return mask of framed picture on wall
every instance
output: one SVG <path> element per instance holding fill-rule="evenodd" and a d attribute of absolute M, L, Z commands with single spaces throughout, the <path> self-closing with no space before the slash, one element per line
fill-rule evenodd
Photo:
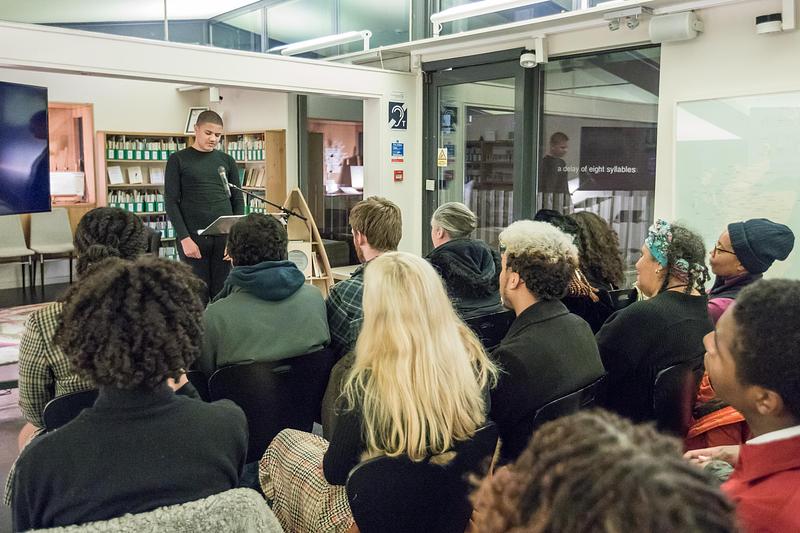
<path fill-rule="evenodd" d="M 184 133 L 189 135 L 194 134 L 194 127 L 196 123 L 198 116 L 204 111 L 208 110 L 208 107 L 191 107 L 188 114 L 187 121 Z"/>

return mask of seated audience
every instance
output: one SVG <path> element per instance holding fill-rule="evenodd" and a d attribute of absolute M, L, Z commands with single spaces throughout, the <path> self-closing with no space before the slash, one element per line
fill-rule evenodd
<path fill-rule="evenodd" d="M 284 430 L 271 443 L 261 463 L 261 482 L 266 496 L 273 502 L 273 509 L 287 531 L 317 531 L 323 523 L 329 531 L 345 530 L 352 524 L 352 517 L 343 517 L 347 508 L 344 487 L 330 488 L 344 485 L 351 469 L 366 458 L 383 455 L 406 456 L 417 462 L 450 451 L 458 442 L 470 439 L 487 421 L 487 391 L 495 381 L 496 369 L 487 357 L 479 341 L 457 316 L 435 271 L 425 260 L 410 254 L 396 252 L 385 254 L 371 262 L 364 279 L 364 323 L 356 344 L 354 365 L 346 376 L 343 395 L 337 400 L 337 422 L 329 445 L 319 437 L 294 430 Z"/>
<path fill-rule="evenodd" d="M 288 235 L 281 223 L 272 216 L 251 213 L 234 224 L 229 233 L 227 249 L 233 267 L 222 289 L 205 311 L 205 340 L 196 367 L 209 377 L 217 368 L 246 361 L 267 362 L 301 355 L 322 349 L 330 341 L 324 300 L 319 289 L 305 283 L 305 276 L 293 262 L 287 260 Z"/>
<path fill-rule="evenodd" d="M 735 299 L 741 289 L 759 280 L 776 259 L 781 260 L 786 259 L 793 248 L 795 235 L 787 226 L 764 219 L 752 219 L 747 221 L 731 223 L 720 236 L 710 255 L 711 270 L 716 277 L 713 287 L 709 292 L 708 312 L 713 322 L 717 322 L 724 311 Z M 717 399 L 706 372 L 703 377 L 694 411 L 695 421 L 687 434 L 686 449 L 741 444 L 751 435 L 741 413 Z"/>
<path fill-rule="evenodd" d="M 384 253 L 396 250 L 402 235 L 402 219 L 400 209 L 392 202 L 383 198 L 374 196 L 358 202 L 351 210 L 349 221 L 357 254 L 362 266 L 355 270 L 349 279 L 339 282 L 332 287 L 326 302 L 328 323 L 331 337 L 330 348 L 338 358 L 353 350 L 362 322 L 362 310 L 361 306 L 364 271 L 370 261 Z"/>
<path fill-rule="evenodd" d="M 692 468 L 681 460 L 679 441 L 657 433 L 650 425 L 634 426 L 629 422 L 603 410 L 577 413 L 545 424 L 537 431 L 518 460 L 507 468 L 502 468 L 484 480 L 474 495 L 474 533 L 535 532 L 580 533 L 661 532 L 703 533 L 730 533 L 738 531 L 732 506 L 701 470 Z"/>
<path fill-rule="evenodd" d="M 366 268 L 373 259 L 387 252 L 396 250 L 402 235 L 402 219 L 400 209 L 391 201 L 378 197 L 371 197 L 357 203 L 352 209 L 349 220 L 358 257 L 363 264 L 346 280 L 336 283 L 331 289 L 326 301 L 327 315 L 331 341 L 330 348 L 336 357 L 341 358 L 334 367 L 323 399 L 321 418 L 325 437 L 330 438 L 333 426 L 333 403 L 341 392 L 341 382 L 354 361 L 353 351 L 362 323 L 362 306 L 363 278 Z"/>
<path fill-rule="evenodd" d="M 20 449 L 26 444 L 30 436 L 43 428 L 42 413 L 45 405 L 57 396 L 93 388 L 88 381 L 73 370 L 66 355 L 55 345 L 53 338 L 63 307 L 62 302 L 55 302 L 33 312 L 28 319 L 20 345 L 19 362 L 19 406 L 28 424 L 20 434 Z M 109 257 L 118 257 L 128 260 L 134 259 L 145 252 L 147 234 L 141 218 L 130 212 L 118 208 L 100 207 L 87 212 L 81 219 L 75 232 L 74 243 L 77 256 L 76 270 L 79 280 L 86 275 L 93 265 Z"/>
<path fill-rule="evenodd" d="M 601 285 L 593 285 L 586 276 L 579 261 L 578 267 L 574 271 L 566 292 L 561 299 L 568 310 L 586 320 L 594 334 L 598 330 L 613 311 L 613 305 L 607 288 Z M 552 210 L 542 209 L 536 213 L 534 220 L 548 223 L 557 227 L 572 238 L 580 253 L 582 247 L 580 226 L 572 216 L 562 214 Z"/>
<path fill-rule="evenodd" d="M 653 419 L 653 387 L 657 373 L 670 366 L 700 357 L 703 352 L 703 338 L 712 328 L 708 315 L 704 285 L 708 278 L 707 270 L 704 265 L 705 249 L 701 238 L 684 227 L 659 219 L 650 228 L 642 250 L 642 255 L 636 264 L 638 289 L 649 299 L 635 302 L 612 315 L 596 335 L 603 363 L 609 376 L 606 404 L 612 410 L 637 422 Z"/>
<path fill-rule="evenodd" d="M 499 235 L 502 264 L 500 279 L 500 293 L 504 305 L 515 312 L 516 318 L 506 335 L 491 356 L 503 370 L 497 387 L 493 392 L 490 418 L 496 422 L 502 442 L 501 454 L 504 460 L 515 460 L 525 447 L 533 431 L 533 419 L 537 410 L 549 402 L 587 386 L 602 376 L 604 372 L 594 337 L 587 323 L 579 317 L 570 313 L 559 299 L 564 293 L 578 264 L 578 252 L 570 237 L 551 224 L 523 220 L 512 224 Z"/>
<path fill-rule="evenodd" d="M 199 296 L 200 282 L 184 264 L 144 257 L 133 263 L 110 258 L 68 292 L 54 339 L 80 378 L 99 388 L 99 396 L 94 406 L 81 412 L 74 420 L 28 444 L 17 462 L 13 496 L 14 529 L 18 531 L 92 522 L 194 500 L 236 487 L 246 457 L 247 421 L 241 409 L 228 400 L 211 404 L 175 395 L 166 380 L 179 378 L 200 352 L 203 307 Z"/>
<path fill-rule="evenodd" d="M 685 455 L 694 462 L 703 464 L 711 460 L 725 460 L 734 466 L 733 474 L 721 488 L 735 503 L 740 521 L 746 531 L 775 532 L 800 531 L 800 387 L 800 330 L 796 327 L 800 320 L 800 280 L 764 280 L 745 287 L 717 322 L 716 331 L 705 337 L 705 366 L 718 397 L 743 414 L 755 437 L 740 446 L 726 446 L 690 451 Z"/>
<path fill-rule="evenodd" d="M 448 202 L 436 209 L 431 220 L 431 238 L 434 248 L 426 257 L 444 280 L 447 291 L 457 311 L 462 318 L 471 318 L 503 311 L 498 292 L 498 280 L 500 269 L 500 258 L 498 253 L 487 246 L 483 241 L 469 238 L 477 226 L 477 218 L 464 204 L 457 202 Z"/>

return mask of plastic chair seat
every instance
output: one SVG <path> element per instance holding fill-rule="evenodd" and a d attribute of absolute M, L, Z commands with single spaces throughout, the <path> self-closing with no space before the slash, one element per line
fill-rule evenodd
<path fill-rule="evenodd" d="M 38 254 L 53 254 L 72 253 L 74 250 L 74 246 L 71 244 L 39 244 L 37 245 L 32 245 L 33 251 Z"/>
<path fill-rule="evenodd" d="M 48 402 L 43 409 L 42 418 L 47 431 L 55 430 L 69 422 L 79 415 L 82 410 L 93 406 L 98 396 L 99 392 L 96 388 L 90 390 L 78 391 L 59 396 Z"/>
<path fill-rule="evenodd" d="M 26 247 L 4 247 L 0 246 L 0 259 L 10 258 L 30 257 L 36 253 L 32 250 L 31 250 Z"/>

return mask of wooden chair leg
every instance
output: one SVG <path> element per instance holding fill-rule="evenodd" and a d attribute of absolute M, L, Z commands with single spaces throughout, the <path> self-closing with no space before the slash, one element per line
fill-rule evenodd
<path fill-rule="evenodd" d="M 31 292 L 35 291 L 36 281 L 36 265 L 34 260 L 31 260 L 31 261 L 28 265 L 29 272 L 30 276 L 29 275 L 31 282 L 30 281 Z"/>
<path fill-rule="evenodd" d="M 23 291 L 27 288 L 26 281 L 26 277 L 25 266 L 27 266 L 23 263 L 22 262 L 21 267 L 22 271 Z"/>

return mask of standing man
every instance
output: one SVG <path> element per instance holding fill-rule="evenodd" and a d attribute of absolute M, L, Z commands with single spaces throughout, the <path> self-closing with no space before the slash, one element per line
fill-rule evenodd
<path fill-rule="evenodd" d="M 563 213 L 570 213 L 572 203 L 568 183 L 568 175 L 564 158 L 568 151 L 568 143 L 569 139 L 565 133 L 559 131 L 552 134 L 549 141 L 549 152 L 542 160 L 539 177 L 538 192 L 543 194 L 542 208 L 553 209 Z"/>
<path fill-rule="evenodd" d="M 237 165 L 232 157 L 216 148 L 223 130 L 223 121 L 216 112 L 208 110 L 200 114 L 194 127 L 195 137 L 192 146 L 171 155 L 166 165 L 165 180 L 165 202 L 167 214 L 176 231 L 177 247 L 181 260 L 190 265 L 194 273 L 206 283 L 207 289 L 203 297 L 206 302 L 220 291 L 231 266 L 223 259 L 227 236 L 199 236 L 197 231 L 206 227 L 219 217 L 226 215 L 241 215 L 244 211 L 244 203 L 241 191 L 227 187 L 227 183 L 240 186 Z"/>

